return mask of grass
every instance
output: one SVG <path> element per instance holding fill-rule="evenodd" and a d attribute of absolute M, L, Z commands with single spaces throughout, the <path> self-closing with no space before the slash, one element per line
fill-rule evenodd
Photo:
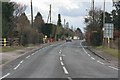
<path fill-rule="evenodd" d="M 97 47 L 97 49 L 101 50 L 106 53 L 112 55 L 114 57 L 118 57 L 118 49 L 107 48 L 102 46 L 98 46 L 100 47 Z"/>
<path fill-rule="evenodd" d="M 26 48 L 22 46 L 5 46 L 7 47 L 2 47 L 2 49 L 0 49 L 0 52 L 4 52 L 15 51 L 16 50 Z"/>

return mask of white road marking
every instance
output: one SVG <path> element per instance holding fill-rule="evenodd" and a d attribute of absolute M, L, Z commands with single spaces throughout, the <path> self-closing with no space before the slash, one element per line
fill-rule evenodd
<path fill-rule="evenodd" d="M 69 74 L 66 68 L 65 67 L 64 65 L 63 68 L 65 74 Z"/>
<path fill-rule="evenodd" d="M 62 61 L 61 63 L 62 67 L 64 64 Z"/>
<path fill-rule="evenodd" d="M 31 57 L 30 56 L 30 55 L 26 57 L 27 58 Z"/>
<path fill-rule="evenodd" d="M 95 60 L 95 58 L 91 57 L 91 59 Z"/>
<path fill-rule="evenodd" d="M 10 73 L 7 73 L 6 75 L 0 78 L 0 80 L 10 75 Z"/>
<path fill-rule="evenodd" d="M 60 61 L 62 61 L 62 57 L 60 57 Z"/>
<path fill-rule="evenodd" d="M 14 69 L 15 70 L 22 64 L 18 64 Z"/>
<path fill-rule="evenodd" d="M 59 52 L 60 55 L 62 52 Z"/>
<path fill-rule="evenodd" d="M 34 53 L 32 54 L 30 55 L 32 55 L 36 54 Z"/>
<path fill-rule="evenodd" d="M 67 78 L 70 80 L 72 80 L 72 78 L 70 77 Z"/>
<path fill-rule="evenodd" d="M 103 64 L 105 63 L 100 62 L 102 61 L 97 61 L 98 63 Z"/>
<path fill-rule="evenodd" d="M 24 63 L 23 62 L 23 61 L 24 60 L 20 61 L 20 64 Z"/>
<path fill-rule="evenodd" d="M 61 50 L 60 51 L 61 53 Z"/>
<path fill-rule="evenodd" d="M 111 66 L 107 66 L 109 67 L 116 70 L 120 70 L 116 68 Z"/>
<path fill-rule="evenodd" d="M 90 56 L 92 55 L 88 54 L 86 55 Z"/>
<path fill-rule="evenodd" d="M 85 53 L 89 56 L 90 56 L 84 48 L 80 42 L 80 44 Z"/>

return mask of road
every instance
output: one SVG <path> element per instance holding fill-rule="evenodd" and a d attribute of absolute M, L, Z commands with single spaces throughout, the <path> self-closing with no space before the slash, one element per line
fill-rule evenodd
<path fill-rule="evenodd" d="M 98 57 L 94 55 L 87 51 L 81 43 L 83 41 L 78 40 L 76 41 L 70 42 L 66 42 L 59 44 L 55 44 L 48 46 L 28 55 L 26 55 L 22 58 L 16 61 L 15 61 L 13 66 L 9 68 L 9 70 L 5 68 L 3 68 L 3 77 L 1 78 L 66 78 L 70 80 L 71 80 L 74 78 L 117 78 L 118 76 L 118 69 L 114 67 L 110 66 L 110 64 Z"/>

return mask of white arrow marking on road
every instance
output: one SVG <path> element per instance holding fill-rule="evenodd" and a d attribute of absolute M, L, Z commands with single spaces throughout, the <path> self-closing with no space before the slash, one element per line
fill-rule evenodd
<path fill-rule="evenodd" d="M 0 80 L 10 75 L 10 73 L 7 73 L 6 75 L 0 78 Z"/>

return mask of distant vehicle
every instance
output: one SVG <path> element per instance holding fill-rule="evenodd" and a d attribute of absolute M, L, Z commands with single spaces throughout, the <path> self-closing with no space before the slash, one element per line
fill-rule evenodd
<path fill-rule="evenodd" d="M 67 42 L 72 42 L 72 39 L 67 38 L 66 41 Z"/>

